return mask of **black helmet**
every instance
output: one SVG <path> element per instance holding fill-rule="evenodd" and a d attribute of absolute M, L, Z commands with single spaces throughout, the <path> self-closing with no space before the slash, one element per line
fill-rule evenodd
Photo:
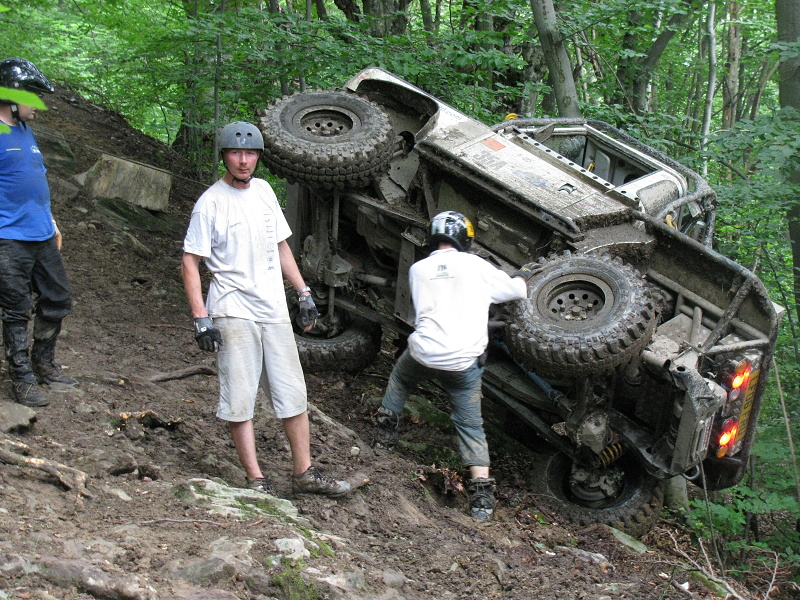
<path fill-rule="evenodd" d="M 56 90 L 42 72 L 30 61 L 26 59 L 17 57 L 13 57 L 0 61 L 0 86 L 13 89 L 19 89 L 35 93 L 52 93 Z"/>
<path fill-rule="evenodd" d="M 250 123 L 240 121 L 231 123 L 225 126 L 220 133 L 219 140 L 219 147 L 220 151 L 227 149 L 253 149 L 263 151 L 264 147 L 263 136 L 256 126 Z"/>
<path fill-rule="evenodd" d="M 468 251 L 474 238 L 474 229 L 472 224 L 463 214 L 453 211 L 446 211 L 435 216 L 431 222 L 430 229 L 430 236 L 428 240 L 428 244 L 433 250 L 437 249 L 440 242 L 450 243 L 460 251 Z"/>

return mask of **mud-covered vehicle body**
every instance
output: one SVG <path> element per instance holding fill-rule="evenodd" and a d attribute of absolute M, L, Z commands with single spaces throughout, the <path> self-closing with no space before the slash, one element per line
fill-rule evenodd
<path fill-rule="evenodd" d="M 529 300 L 505 304 L 491 318 L 496 330 L 484 374 L 485 417 L 525 442 L 541 447 L 544 439 L 554 450 L 539 477 L 547 498 L 573 522 L 608 522 L 638 535 L 648 529 L 660 513 L 664 480 L 681 475 L 712 490 L 730 486 L 741 480 L 752 443 L 780 316 L 756 275 L 711 249 L 716 196 L 703 179 L 676 162 L 603 123 L 579 120 L 509 120 L 492 127 L 478 122 L 384 70 L 365 69 L 339 90 L 303 93 L 280 99 L 262 113 L 259 124 L 265 138 L 264 164 L 289 181 L 286 213 L 293 231 L 291 242 L 322 315 L 314 332 L 296 337 L 306 369 L 357 369 L 373 361 L 383 328 L 405 335 L 413 330 L 414 314 L 408 283 L 409 266 L 427 255 L 426 232 L 431 217 L 442 210 L 459 210 L 476 225 L 473 251 L 509 273 L 528 263 L 537 272 L 529 284 Z"/>

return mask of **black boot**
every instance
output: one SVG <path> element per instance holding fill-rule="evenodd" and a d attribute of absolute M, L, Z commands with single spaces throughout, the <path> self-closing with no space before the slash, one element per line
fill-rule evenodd
<path fill-rule="evenodd" d="M 468 490 L 470 493 L 470 514 L 475 520 L 482 521 L 487 521 L 493 518 L 496 503 L 496 499 L 494 494 L 496 487 L 494 478 L 476 478 L 468 481 Z"/>
<path fill-rule="evenodd" d="M 35 382 L 31 383 L 24 381 L 12 381 L 10 394 L 14 401 L 23 405 L 33 408 L 47 406 L 50 402 L 41 392 Z"/>
<path fill-rule="evenodd" d="M 47 321 L 37 317 L 34 322 L 34 329 L 33 333 L 34 341 L 31 354 L 32 367 L 39 384 L 49 384 L 56 383 L 69 386 L 77 385 L 77 381 L 63 374 L 55 362 L 55 346 L 57 338 L 61 330 L 61 321 Z"/>
<path fill-rule="evenodd" d="M 36 384 L 36 379 L 31 366 L 28 349 L 27 322 L 3 322 L 3 344 L 8 365 L 8 372 L 12 382 L 10 392 L 11 399 L 28 407 L 36 407 L 45 406 L 50 403 L 41 393 Z"/>
<path fill-rule="evenodd" d="M 376 434 L 372 441 L 371 446 L 376 449 L 380 449 L 391 450 L 397 443 L 399 423 L 399 415 L 390 409 L 380 406 L 374 417 L 374 421 L 377 426 Z"/>

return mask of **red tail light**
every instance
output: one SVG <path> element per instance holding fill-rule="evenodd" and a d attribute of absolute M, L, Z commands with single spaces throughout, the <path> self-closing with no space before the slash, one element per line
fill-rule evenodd
<path fill-rule="evenodd" d="M 747 389 L 749 383 L 752 367 L 751 362 L 746 359 L 739 362 L 730 380 L 730 391 L 728 395 L 728 401 L 733 402 L 737 400 L 743 391 Z"/>
<path fill-rule="evenodd" d="M 731 418 L 724 422 L 718 438 L 718 443 L 719 447 L 717 451 L 717 457 L 720 458 L 724 457 L 727 453 L 730 447 L 735 443 L 738 430 L 738 419 Z"/>
<path fill-rule="evenodd" d="M 737 367 L 731 382 L 731 387 L 734 389 L 738 389 L 746 385 L 749 381 L 751 370 L 751 365 L 749 360 L 742 360 Z"/>

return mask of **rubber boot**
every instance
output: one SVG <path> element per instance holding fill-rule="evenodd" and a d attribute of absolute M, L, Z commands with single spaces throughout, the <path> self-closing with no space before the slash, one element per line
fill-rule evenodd
<path fill-rule="evenodd" d="M 496 499 L 494 494 L 496 487 L 494 478 L 478 478 L 469 480 L 467 488 L 470 493 L 470 514 L 473 519 L 480 521 L 487 521 L 492 519 L 494 514 L 496 503 Z"/>
<path fill-rule="evenodd" d="M 70 386 L 76 385 L 77 381 L 63 374 L 55 361 L 55 346 L 57 338 L 61 330 L 61 321 L 47 321 L 37 317 L 34 322 L 33 336 L 34 340 L 31 354 L 32 368 L 39 384 L 50 384 L 55 383 Z"/>
<path fill-rule="evenodd" d="M 377 426 L 376 434 L 372 441 L 371 446 L 376 449 L 392 450 L 396 444 L 398 437 L 399 420 L 399 415 L 390 409 L 380 406 L 374 417 L 374 421 Z"/>
<path fill-rule="evenodd" d="M 45 406 L 50 403 L 42 394 L 37 385 L 35 375 L 32 369 L 28 348 L 27 322 L 3 322 L 3 344 L 8 365 L 8 373 L 11 380 L 10 396 L 14 401 L 29 407 L 38 407 Z"/>

